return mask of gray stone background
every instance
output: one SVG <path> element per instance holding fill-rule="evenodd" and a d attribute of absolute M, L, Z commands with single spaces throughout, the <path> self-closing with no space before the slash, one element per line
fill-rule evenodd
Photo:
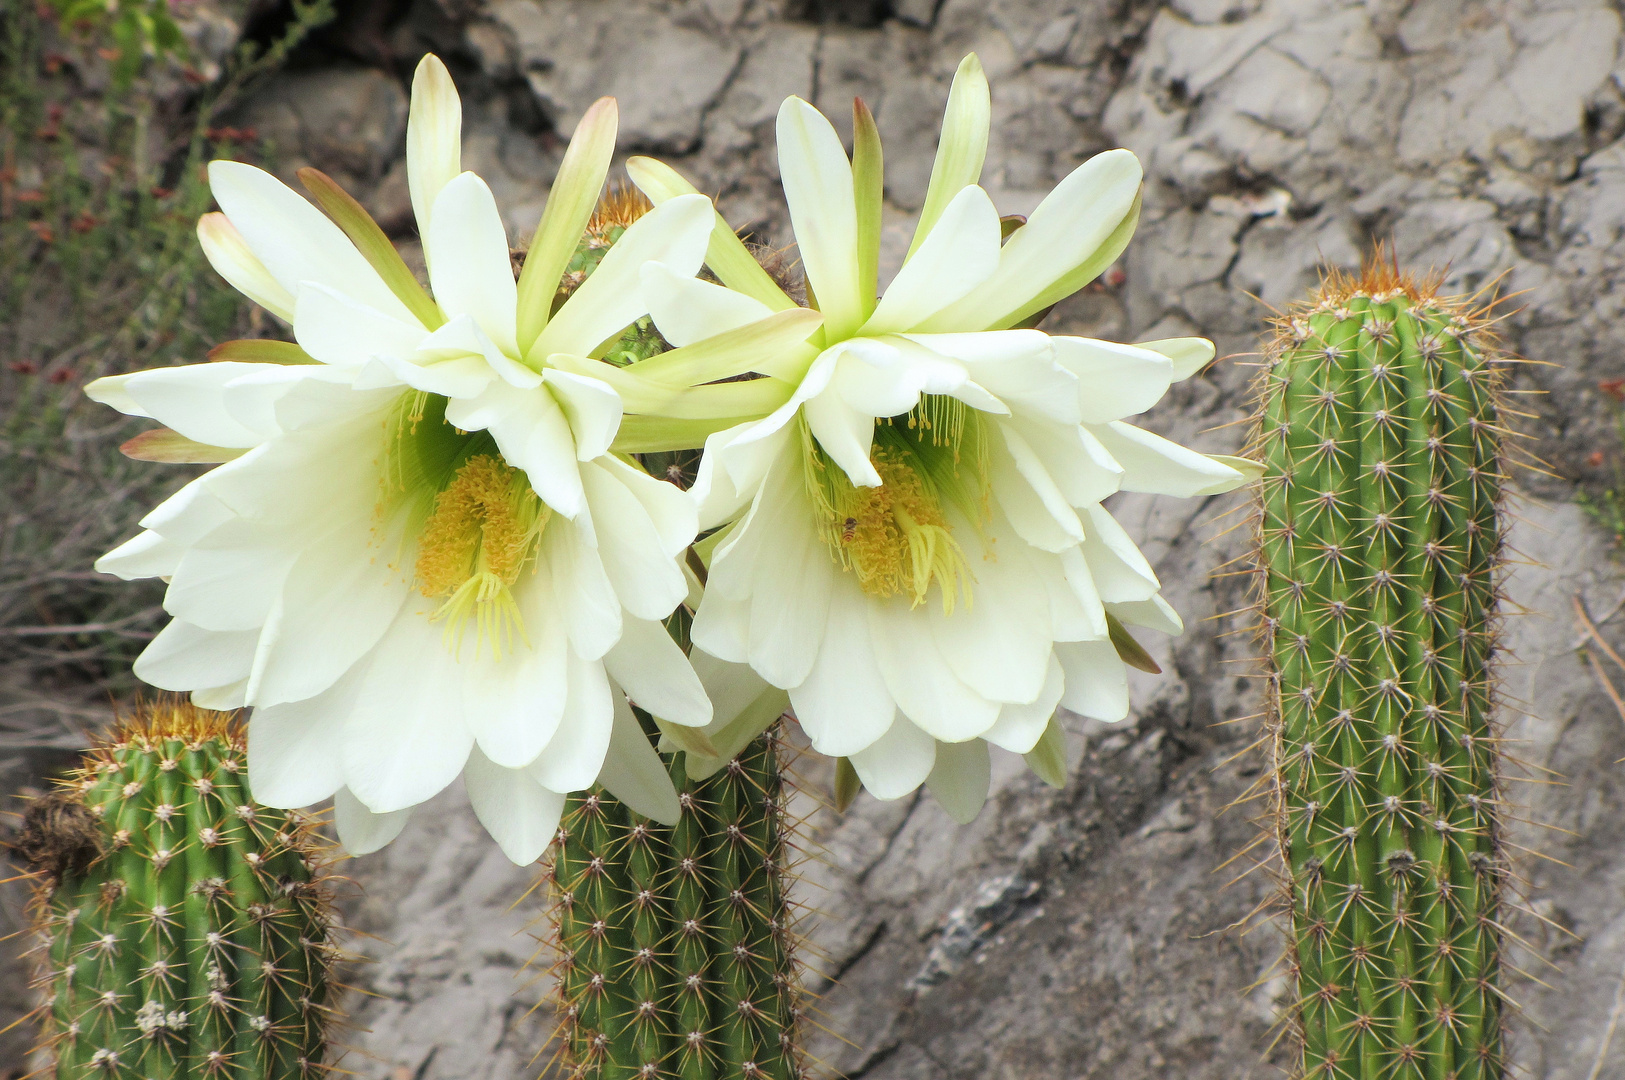
<path fill-rule="evenodd" d="M 1175 0 L 405 0 L 352 6 L 326 42 L 232 119 L 273 140 L 283 172 L 314 163 L 356 191 L 403 244 L 412 243 L 403 156 L 406 72 L 425 48 L 445 56 L 465 93 L 465 164 L 488 179 L 517 233 L 529 233 L 575 119 L 601 93 L 620 98 L 622 152 L 659 153 L 716 196 L 732 221 L 775 243 L 789 242 L 772 153 L 772 117 L 785 94 L 808 97 L 847 132 L 853 94 L 873 107 L 886 145 L 889 257 L 895 262 L 924 193 L 949 77 L 966 51 L 978 52 L 994 88 L 994 133 L 983 181 L 1004 213 L 1023 212 L 1090 153 L 1126 145 L 1146 164 L 1145 212 L 1135 243 L 1106 280 L 1058 309 L 1047 328 L 1131 340 L 1201 332 L 1232 358 L 1172 392 L 1148 425 L 1213 451 L 1236 448 L 1262 318 L 1314 285 L 1321 262 L 1352 268 L 1373 239 L 1392 239 L 1406 265 L 1447 267 L 1447 287 L 1517 294 L 1503 327 L 1510 348 L 1535 363 L 1519 371 L 1527 446 L 1548 466 L 1519 473 L 1508 578 L 1507 739 L 1523 770 L 1510 786 L 1520 863 L 1533 916 L 1519 919 L 1514 1059 L 1537 1080 L 1625 1080 L 1625 871 L 1625 724 L 1589 668 L 1573 613 L 1576 595 L 1620 642 L 1625 581 L 1610 540 L 1573 501 L 1580 484 L 1599 491 L 1622 468 L 1615 405 L 1595 384 L 1620 375 L 1625 300 L 1625 83 L 1620 5 L 1599 0 Z M 1240 495 L 1188 502 L 1121 495 L 1112 507 L 1145 548 L 1190 629 L 1152 646 L 1167 674 L 1136 679 L 1134 716 L 1118 726 L 1080 724 L 1069 786 L 1051 792 L 1007 758 L 996 766 L 994 799 L 973 826 L 956 828 L 929 799 L 858 803 L 840 818 L 817 802 L 828 775 L 813 759 L 801 760 L 808 983 L 820 996 L 813 1052 L 834 1071 L 871 1080 L 1235 1080 L 1276 1075 L 1289 1056 L 1272 1045 L 1274 1019 L 1291 992 L 1276 965 L 1282 938 L 1267 920 L 1240 925 L 1272 892 L 1268 871 L 1231 858 L 1256 835 L 1256 804 L 1231 806 L 1261 775 L 1253 673 L 1243 579 L 1213 574 L 1247 548 Z M 541 1074 L 551 1025 L 533 870 L 513 869 L 481 834 L 459 793 L 447 793 L 384 852 L 345 865 L 360 887 L 346 909 L 359 953 L 347 1069 L 366 1080 L 502 1080 Z M 0 748 L 0 785 L 11 791 L 64 757 L 60 749 Z M 21 980 L 0 972 L 0 1004 L 15 1009 Z M 22 894 L 11 891 L 0 914 L 16 922 Z"/>

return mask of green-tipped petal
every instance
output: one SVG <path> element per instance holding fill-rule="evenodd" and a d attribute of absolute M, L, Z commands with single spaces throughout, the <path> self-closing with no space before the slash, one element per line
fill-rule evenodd
<path fill-rule="evenodd" d="M 708 420 L 689 420 L 655 416 L 629 415 L 624 418 L 612 446 L 614 453 L 635 454 L 701 449 L 710 435 L 761 418 L 757 416 L 720 417 Z"/>
<path fill-rule="evenodd" d="M 168 463 L 219 463 L 231 460 L 247 452 L 245 448 L 233 448 L 214 446 L 197 442 L 167 428 L 157 428 L 141 433 L 120 445 L 120 453 L 134 460 Z"/>
<path fill-rule="evenodd" d="M 200 243 L 211 266 L 237 291 L 288 324 L 292 324 L 295 298 L 270 272 L 252 251 L 224 213 L 212 212 L 200 216 L 197 231 Z"/>
<path fill-rule="evenodd" d="M 1052 717 L 1037 745 L 1023 757 L 1027 764 L 1044 783 L 1055 788 L 1064 788 L 1067 780 L 1067 766 L 1065 752 L 1065 733 L 1057 717 Z"/>
<path fill-rule="evenodd" d="M 444 186 L 460 173 L 461 106 L 459 97 L 448 70 L 438 57 L 431 54 L 423 57 L 414 73 L 407 129 L 407 155 L 408 183 L 419 232 L 424 241 L 426 260 L 430 259 L 428 240 L 431 211 L 435 200 Z"/>
<path fill-rule="evenodd" d="M 321 208 L 345 233 L 390 289 L 425 327 L 431 330 L 438 328 L 445 321 L 437 306 L 421 286 L 386 235 L 360 203 L 322 171 L 309 167 L 298 170 L 299 178 Z"/>
<path fill-rule="evenodd" d="M 765 357 L 775 357 L 803 346 L 823 320 L 820 313 L 806 309 L 794 308 L 637 363 L 626 369 L 629 373 L 675 386 L 691 386 L 715 382 L 759 369 Z"/>
<path fill-rule="evenodd" d="M 953 198 L 966 186 L 978 183 L 985 158 L 991 122 L 991 104 L 989 87 L 978 57 L 973 52 L 963 59 L 956 73 L 951 89 L 927 194 L 908 254 L 912 257 Z"/>
<path fill-rule="evenodd" d="M 878 270 L 883 199 L 884 195 L 883 156 L 879 133 L 872 114 L 861 99 L 854 98 L 854 148 L 852 162 L 854 200 L 856 209 L 859 296 L 863 320 L 874 312 L 878 288 Z"/>
<path fill-rule="evenodd" d="M 1200 372 L 1214 359 L 1216 352 L 1214 344 L 1208 339 L 1196 337 L 1183 337 L 1137 343 L 1137 347 L 1157 352 L 1169 358 L 1173 362 L 1174 381 L 1181 381 Z"/>

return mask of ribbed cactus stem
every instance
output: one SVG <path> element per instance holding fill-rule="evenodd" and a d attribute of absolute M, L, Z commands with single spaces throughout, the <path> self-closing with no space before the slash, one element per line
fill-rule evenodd
<path fill-rule="evenodd" d="M 597 1080 L 680 1078 L 684 1080 L 797 1080 L 801 1074 L 794 1038 L 799 990 L 784 878 L 783 812 L 776 741 L 771 733 L 756 740 L 732 763 L 701 782 L 688 779 L 681 753 L 668 761 L 682 807 L 678 825 L 669 828 L 639 817 L 600 788 L 570 798 L 555 855 L 553 918 L 559 946 L 563 1052 L 575 1076 Z"/>
<path fill-rule="evenodd" d="M 1328 1080 L 1489 1080 L 1503 1076 L 1498 913 L 1503 876 L 1496 823 L 1498 748 L 1492 718 L 1502 479 L 1497 357 L 1483 315 L 1374 262 L 1358 281 L 1334 276 L 1314 300 L 1282 317 L 1261 378 L 1257 449 L 1266 460 L 1259 531 L 1264 613 L 1272 663 L 1277 830 L 1288 874 L 1303 1076 Z"/>
<path fill-rule="evenodd" d="M 332 1021 L 328 1001 L 332 922 L 319 842 L 304 818 L 255 804 L 247 784 L 242 730 L 229 716 L 174 704 L 157 704 L 122 722 L 61 789 L 30 807 L 16 849 L 40 876 L 39 929 L 47 939 L 39 984 L 50 1000 L 46 1043 L 54 1052 L 58 1080 L 202 1080 L 298 1080 L 319 1075 Z"/>

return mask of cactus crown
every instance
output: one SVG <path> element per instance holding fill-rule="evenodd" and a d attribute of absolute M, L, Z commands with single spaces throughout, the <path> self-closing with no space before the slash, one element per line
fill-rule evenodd
<path fill-rule="evenodd" d="M 1298 985 L 1294 1020 L 1302 1039 L 1301 1075 L 1326 1080 L 1488 1080 L 1502 1075 L 1500 918 L 1505 867 L 1499 828 L 1500 745 L 1494 719 L 1504 447 L 1501 400 L 1504 370 L 1486 311 L 1469 299 L 1439 297 L 1437 279 L 1418 281 L 1378 253 L 1358 277 L 1333 273 L 1313 298 L 1281 315 L 1259 376 L 1254 450 L 1267 464 L 1259 494 L 1257 584 L 1269 665 L 1272 813 L 1291 921 L 1289 960 Z"/>
<path fill-rule="evenodd" d="M 40 938 L 37 985 L 45 1000 L 45 1045 L 55 1057 L 58 1080 L 176 1080 L 215 1077 L 249 1080 L 296 1080 L 317 1075 L 336 1015 L 329 1004 L 329 971 L 336 958 L 324 846 L 304 816 L 256 805 L 247 784 L 243 727 L 230 716 L 170 701 L 141 706 L 87 754 L 81 767 L 28 809 L 15 851 L 34 867 L 39 886 L 33 911 Z"/>

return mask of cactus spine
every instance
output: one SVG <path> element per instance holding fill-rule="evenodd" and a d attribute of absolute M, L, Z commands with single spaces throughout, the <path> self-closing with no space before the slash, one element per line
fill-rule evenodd
<path fill-rule="evenodd" d="M 688 778 L 682 753 L 667 758 L 683 810 L 677 826 L 669 828 L 639 817 L 599 788 L 570 797 L 553 862 L 554 903 L 552 913 L 558 946 L 562 1052 L 574 1077 L 596 1080 L 798 1080 L 802 1075 L 796 1040 L 798 984 L 788 899 L 784 893 L 785 845 L 777 740 L 769 731 L 713 776 L 696 782 Z"/>
<path fill-rule="evenodd" d="M 1290 887 L 1291 949 L 1304 1076 L 1323 1080 L 1489 1080 L 1503 1075 L 1499 913 L 1504 874 L 1497 819 L 1498 744 L 1492 719 L 1502 488 L 1498 358 L 1482 312 L 1382 265 L 1380 252 L 1357 281 L 1333 275 L 1313 300 L 1283 315 L 1261 376 L 1257 448 L 1264 458 L 1259 561 L 1271 670 L 1276 830 Z"/>
<path fill-rule="evenodd" d="M 36 909 L 43 936 L 39 986 L 48 998 L 47 1045 L 54 1051 L 57 1080 L 203 1080 L 297 1080 L 318 1075 L 333 1019 L 328 1002 L 332 922 L 318 839 L 302 816 L 256 805 L 247 785 L 243 730 L 229 715 L 160 702 L 121 722 L 59 789 L 30 806 L 16 850 L 36 868 L 42 882 Z"/>

